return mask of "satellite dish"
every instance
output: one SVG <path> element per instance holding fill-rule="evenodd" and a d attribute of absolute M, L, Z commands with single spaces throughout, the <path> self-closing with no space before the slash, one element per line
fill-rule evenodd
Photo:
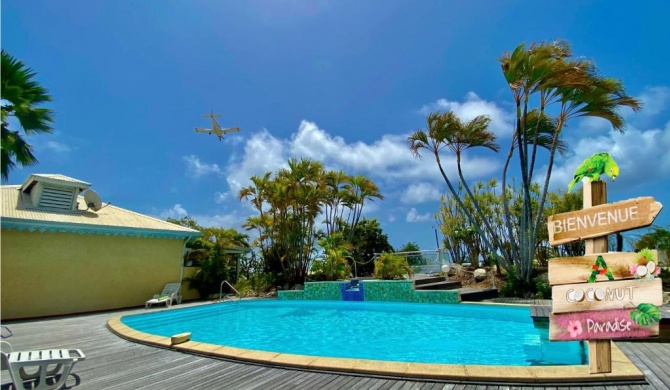
<path fill-rule="evenodd" d="M 94 191 L 89 189 L 85 194 L 84 197 L 85 202 L 88 208 L 92 209 L 92 210 L 97 212 L 98 211 L 102 208 L 102 202 L 99 195 Z"/>

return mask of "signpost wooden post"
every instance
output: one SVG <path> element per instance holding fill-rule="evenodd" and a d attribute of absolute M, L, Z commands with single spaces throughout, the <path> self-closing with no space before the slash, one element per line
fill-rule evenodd
<path fill-rule="evenodd" d="M 607 373 L 611 372 L 611 340 L 589 340 L 589 365 L 591 373 Z M 586 209 L 607 203 L 606 183 L 602 181 L 592 183 L 589 179 L 583 182 L 583 208 Z M 607 236 L 585 240 L 585 254 L 600 253 L 604 253 L 608 251 L 607 242 Z"/>
<path fill-rule="evenodd" d="M 553 311 L 550 317 L 550 341 L 588 340 L 590 373 L 611 373 L 611 340 L 657 336 L 659 332 L 660 311 L 656 308 L 662 304 L 662 288 L 660 279 L 654 279 L 656 263 L 646 259 L 640 264 L 639 255 L 634 253 L 607 253 L 607 235 L 650 225 L 663 207 L 651 197 L 642 197 L 607 205 L 606 183 L 602 181 L 591 182 L 588 178 L 583 181 L 583 210 L 548 216 L 549 243 L 554 246 L 581 240 L 585 241 L 585 256 L 553 259 L 549 261 L 549 281 L 552 286 Z M 648 251 L 648 255 L 657 259 L 657 252 Z"/>

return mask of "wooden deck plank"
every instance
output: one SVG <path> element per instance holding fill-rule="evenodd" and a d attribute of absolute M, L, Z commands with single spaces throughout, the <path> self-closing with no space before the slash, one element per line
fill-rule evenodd
<path fill-rule="evenodd" d="M 106 322 L 110 317 L 145 312 L 141 309 L 39 320 L 7 323 L 15 335 L 8 339 L 16 350 L 58 348 L 62 347 L 82 349 L 88 358 L 77 364 L 67 382 L 67 388 L 71 390 L 104 389 L 120 389 L 167 390 L 188 388 L 265 389 L 337 389 L 341 388 L 373 390 L 394 389 L 420 389 L 424 390 L 443 389 L 507 389 L 511 386 L 489 386 L 443 383 L 345 375 L 334 373 L 309 372 L 241 363 L 184 353 L 177 351 L 138 344 L 118 337 L 107 329 Z M 667 388 L 667 373 L 670 369 L 670 345 L 661 343 L 631 342 L 617 342 L 617 344 L 646 375 L 651 385 L 639 386 L 617 386 L 605 388 L 621 390 L 627 389 L 646 390 Z M 2 380 L 2 389 L 10 389 L 9 378 L 3 371 Z"/>
<path fill-rule="evenodd" d="M 629 342 L 627 343 L 616 343 L 620 348 L 643 373 L 651 386 L 659 389 L 670 388 L 670 379 L 668 379 L 668 373 L 660 369 L 656 364 L 655 359 L 659 359 L 655 356 L 649 356 L 643 346 L 648 343 L 633 342 Z M 670 360 L 670 354 L 662 360 Z"/>

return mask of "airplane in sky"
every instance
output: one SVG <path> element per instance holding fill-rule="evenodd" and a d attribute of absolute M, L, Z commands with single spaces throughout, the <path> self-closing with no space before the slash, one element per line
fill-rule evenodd
<path fill-rule="evenodd" d="M 220 141 L 224 138 L 224 135 L 229 133 L 236 132 L 240 131 L 239 127 L 225 128 L 221 128 L 214 118 L 222 116 L 219 114 L 214 114 L 213 112 L 210 114 L 204 114 L 202 117 L 211 118 L 212 124 L 212 128 L 210 129 L 196 127 L 194 131 L 202 133 L 214 134 L 218 137 Z"/>

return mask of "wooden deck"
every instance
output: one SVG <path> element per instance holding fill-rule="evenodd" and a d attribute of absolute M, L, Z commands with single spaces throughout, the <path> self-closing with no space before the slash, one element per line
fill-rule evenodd
<path fill-rule="evenodd" d="M 271 389 L 349 389 L 382 390 L 419 389 L 423 390 L 444 389 L 512 389 L 521 387 L 457 383 L 445 383 L 343 375 L 267 367 L 209 358 L 138 344 L 119 338 L 107 329 L 106 322 L 110 317 L 140 312 L 145 310 L 126 310 L 114 312 L 40 320 L 6 323 L 15 335 L 7 340 L 18 350 L 66 347 L 82 349 L 87 356 L 86 360 L 77 364 L 68 379 L 66 388 L 77 390 L 96 389 Z M 670 389 L 670 343 L 636 342 L 617 342 L 619 346 L 647 377 L 648 385 L 584 386 L 534 387 L 550 389 Z M 11 389 L 8 372 L 2 371 L 2 389 Z"/>

